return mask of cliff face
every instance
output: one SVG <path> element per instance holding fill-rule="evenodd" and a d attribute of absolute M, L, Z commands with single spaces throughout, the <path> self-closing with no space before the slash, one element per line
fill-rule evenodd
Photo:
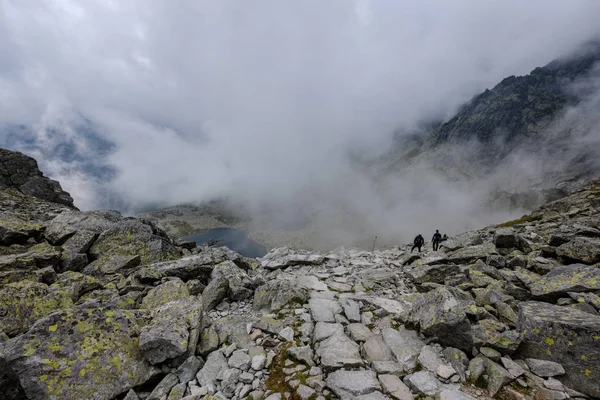
<path fill-rule="evenodd" d="M 575 105 L 581 100 L 580 95 L 569 90 L 570 85 L 589 74 L 600 59 L 600 46 L 586 53 L 569 59 L 553 61 L 545 66 L 534 69 L 528 76 L 508 76 L 492 89 L 484 92 L 474 98 L 459 111 L 455 116 L 438 128 L 430 133 L 433 143 L 437 145 L 450 141 L 457 142 L 474 139 L 491 146 L 500 134 L 507 143 L 519 142 L 525 138 L 536 137 L 541 134 L 549 121 L 568 105 Z"/>
<path fill-rule="evenodd" d="M 45 177 L 38 167 L 36 160 L 21 153 L 0 149 L 0 187 L 7 188 L 13 188 L 26 195 L 29 195 L 40 199 L 74 208 L 73 200 L 69 193 L 62 190 L 60 183 Z"/>

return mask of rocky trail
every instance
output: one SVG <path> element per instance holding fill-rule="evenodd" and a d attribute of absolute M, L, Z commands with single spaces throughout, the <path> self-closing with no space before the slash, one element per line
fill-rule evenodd
<path fill-rule="evenodd" d="M 434 253 L 428 244 L 421 255 L 403 248 L 370 252 L 343 248 L 324 254 L 277 248 L 261 259 L 247 259 L 224 248 L 204 248 L 172 239 L 148 220 L 124 217 L 113 211 L 82 212 L 72 207 L 65 192 L 42 176 L 32 158 L 3 150 L 0 171 L 0 399 L 144 399 L 148 400 L 211 399 L 444 399 L 579 399 L 600 398 L 600 183 L 596 183 L 565 198 L 546 205 L 523 219 L 453 237 Z M 42 190 L 23 190 L 19 176 L 32 176 Z"/>

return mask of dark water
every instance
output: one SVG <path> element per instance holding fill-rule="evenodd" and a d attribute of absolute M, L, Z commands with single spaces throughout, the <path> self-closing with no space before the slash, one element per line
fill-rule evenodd
<path fill-rule="evenodd" d="M 268 253 L 266 246 L 248 237 L 246 233 L 239 230 L 228 228 L 215 228 L 201 234 L 187 236 L 183 239 L 194 241 L 199 245 L 202 245 L 211 239 L 220 241 L 216 245 L 217 247 L 224 246 L 242 255 L 242 256 L 254 258 L 263 256 Z"/>

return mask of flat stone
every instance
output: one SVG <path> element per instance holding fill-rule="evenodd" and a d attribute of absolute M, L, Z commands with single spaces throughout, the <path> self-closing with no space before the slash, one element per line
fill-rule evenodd
<path fill-rule="evenodd" d="M 239 377 L 240 382 L 247 384 L 251 384 L 253 382 L 254 378 L 254 374 L 253 374 L 249 372 L 243 372 Z"/>
<path fill-rule="evenodd" d="M 506 370 L 512 375 L 515 379 L 521 376 L 525 373 L 525 371 L 519 364 L 508 358 L 502 356 L 501 361 L 501 362 Z"/>
<path fill-rule="evenodd" d="M 399 400 L 413 400 L 413 396 L 409 388 L 395 375 L 379 375 L 379 380 L 382 386 L 383 392 L 387 394 L 394 399 Z"/>
<path fill-rule="evenodd" d="M 363 348 L 364 354 L 366 359 L 371 362 L 376 361 L 392 361 L 393 357 L 390 348 L 388 347 L 380 336 L 373 336 L 363 344 Z"/>
<path fill-rule="evenodd" d="M 319 342 L 332 336 L 337 333 L 343 333 L 344 329 L 342 325 L 335 323 L 317 322 L 314 329 L 313 338 L 314 342 Z"/>
<path fill-rule="evenodd" d="M 334 300 L 321 299 L 311 298 L 309 301 L 309 306 L 313 320 L 317 322 L 335 322 L 335 314 L 342 312 L 342 308 L 338 302 Z"/>
<path fill-rule="evenodd" d="M 454 368 L 448 365 L 440 365 L 435 371 L 437 375 L 443 379 L 450 379 L 454 374 L 455 376 L 456 372 Z"/>
<path fill-rule="evenodd" d="M 363 365 L 363 362 L 360 356 L 359 350 L 359 346 L 342 333 L 338 333 L 323 341 L 317 351 L 317 355 L 321 358 L 322 367 L 330 370 L 344 368 L 358 367 Z"/>
<path fill-rule="evenodd" d="M 532 373 L 541 377 L 551 377 L 565 374 L 565 371 L 562 365 L 556 362 L 545 360 L 527 358 L 525 360 L 530 369 Z"/>
<path fill-rule="evenodd" d="M 183 364 L 182 364 L 177 368 L 176 373 L 181 383 L 186 383 L 195 379 L 196 375 L 200 369 L 204 364 L 203 360 L 195 356 L 191 356 L 185 360 Z"/>
<path fill-rule="evenodd" d="M 376 391 L 380 391 L 381 387 L 375 373 L 370 371 L 336 371 L 329 374 L 327 378 L 327 386 L 341 399 L 352 398 L 356 396 L 365 395 Z"/>
<path fill-rule="evenodd" d="M 419 363 L 426 369 L 430 371 L 435 373 L 439 367 L 446 365 L 446 364 L 443 360 L 434 349 L 432 346 L 427 345 L 422 348 L 418 357 Z"/>
<path fill-rule="evenodd" d="M 429 396 L 434 396 L 441 392 L 443 388 L 442 384 L 437 380 L 434 374 L 428 371 L 420 371 L 407 376 L 404 379 L 405 384 L 414 392 L 415 392 Z"/>
<path fill-rule="evenodd" d="M 349 322 L 360 322 L 360 308 L 357 302 L 356 302 L 352 300 L 348 300 L 347 299 L 346 304 L 343 305 L 344 312 Z"/>
<path fill-rule="evenodd" d="M 395 361 L 373 361 L 372 364 L 372 369 L 379 374 L 396 374 L 400 373 L 404 371 L 404 369 L 402 365 Z"/>
<path fill-rule="evenodd" d="M 446 389 L 448 390 L 442 390 L 439 395 L 439 400 L 476 400 L 475 398 L 465 393 L 458 390 Z"/>
<path fill-rule="evenodd" d="M 363 324 L 359 323 L 355 323 L 353 324 L 349 324 L 347 327 L 348 334 L 351 339 L 357 342 L 365 342 L 371 338 L 374 334 L 372 332 L 368 327 Z"/>

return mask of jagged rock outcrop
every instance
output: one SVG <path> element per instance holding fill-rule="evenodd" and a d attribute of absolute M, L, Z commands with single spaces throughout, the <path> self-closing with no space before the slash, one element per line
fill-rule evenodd
<path fill-rule="evenodd" d="M 24 194 L 54 203 L 65 205 L 69 207 L 74 207 L 72 197 L 66 192 L 62 190 L 60 183 L 43 176 L 43 174 L 39 169 L 36 160 L 19 152 L 15 152 L 4 149 L 0 149 L 0 187 L 5 188 L 13 188 Z"/>

